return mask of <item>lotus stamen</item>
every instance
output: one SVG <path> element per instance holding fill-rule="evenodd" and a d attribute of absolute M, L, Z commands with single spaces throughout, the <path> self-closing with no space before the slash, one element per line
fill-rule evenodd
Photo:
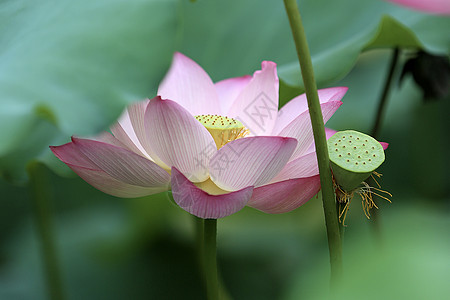
<path fill-rule="evenodd" d="M 222 116 L 218 115 L 211 115 L 201 115 L 195 116 L 195 119 L 199 121 L 211 134 L 215 142 L 218 150 L 219 149 L 229 142 L 233 141 L 240 138 L 244 137 L 250 133 L 248 129 L 244 127 L 241 122 L 232 118 Z"/>

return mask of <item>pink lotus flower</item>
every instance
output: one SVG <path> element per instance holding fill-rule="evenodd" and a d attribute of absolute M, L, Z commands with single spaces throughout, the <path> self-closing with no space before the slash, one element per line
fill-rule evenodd
<path fill-rule="evenodd" d="M 435 14 L 446 15 L 450 15 L 450 0 L 388 0 L 388 1 L 409 7 L 413 9 L 421 11 Z"/>
<path fill-rule="evenodd" d="M 201 218 L 221 218 L 237 212 L 247 205 L 268 213 L 281 213 L 293 210 L 312 198 L 320 189 L 318 170 L 308 109 L 305 94 L 293 99 L 278 112 L 278 80 L 275 63 L 267 61 L 262 62 L 262 69 L 249 76 L 227 79 L 214 84 L 206 72 L 196 63 L 180 53 L 176 53 L 171 68 L 159 88 L 157 97 L 130 106 L 111 130 L 112 134 L 105 133 L 95 139 L 72 138 L 71 143 L 51 148 L 54 154 L 87 182 L 103 192 L 120 197 L 140 197 L 172 189 L 173 197 L 177 204 L 186 211 Z M 325 123 L 342 104 L 340 100 L 348 89 L 340 87 L 318 90 Z"/>

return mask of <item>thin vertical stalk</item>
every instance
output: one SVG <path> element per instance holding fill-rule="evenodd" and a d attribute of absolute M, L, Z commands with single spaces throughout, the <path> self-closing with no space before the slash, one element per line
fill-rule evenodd
<path fill-rule="evenodd" d="M 339 230 L 341 241 L 342 246 L 344 244 L 345 226 L 343 222 L 339 221 Z M 336 203 L 336 209 L 338 217 L 338 221 L 339 219 L 339 215 L 341 207 L 341 205 L 337 200 Z"/>
<path fill-rule="evenodd" d="M 42 255 L 49 293 L 50 299 L 55 300 L 61 300 L 65 299 L 63 289 L 61 277 L 60 268 L 57 257 L 57 253 L 55 245 L 52 218 L 50 203 L 51 203 L 51 198 L 50 186 L 46 172 L 43 165 L 37 162 L 31 162 L 27 167 L 29 177 L 31 197 L 35 214 L 36 224 L 42 251 Z"/>
<path fill-rule="evenodd" d="M 329 160 L 328 150 L 322 113 L 316 86 L 311 58 L 300 14 L 296 0 L 284 0 L 285 7 L 289 20 L 297 52 L 304 84 L 313 131 L 319 168 L 323 203 L 327 232 L 331 269 L 331 282 L 333 286 L 337 285 L 338 280 L 342 273 L 342 247 L 339 230 L 339 226 Z"/>
<path fill-rule="evenodd" d="M 194 222 L 195 237 L 196 243 L 197 257 L 200 269 L 202 273 L 202 280 L 204 277 L 204 273 L 203 275 L 204 267 L 204 220 L 195 216 L 193 216 Z"/>
<path fill-rule="evenodd" d="M 398 61 L 400 54 L 399 48 L 395 48 L 392 54 L 390 64 L 387 75 L 385 81 L 383 89 L 379 102 L 376 116 L 375 121 L 373 128 L 371 132 L 372 137 L 377 138 L 380 130 L 384 115 L 386 105 L 387 101 L 392 85 L 393 77 Z"/>
<path fill-rule="evenodd" d="M 397 66 L 400 55 L 400 48 L 395 48 L 392 53 L 390 62 L 383 88 L 378 104 L 377 112 L 375 117 L 375 121 L 371 133 L 372 137 L 378 140 L 381 126 L 386 108 L 388 98 L 392 87 L 395 70 Z M 382 237 L 380 221 L 378 212 L 375 208 L 372 213 L 372 229 L 375 237 L 378 243 L 382 243 Z M 370 177 L 368 180 L 371 181 Z"/>
<path fill-rule="evenodd" d="M 219 285 L 218 280 L 217 257 L 217 243 L 216 239 L 217 233 L 217 219 L 204 219 L 204 275 L 206 280 L 207 290 L 207 295 L 209 300 L 219 300 Z"/>
<path fill-rule="evenodd" d="M 197 258 L 200 271 L 201 278 L 206 287 L 207 285 L 205 273 L 205 257 L 204 253 L 205 249 L 204 244 L 204 219 L 199 218 L 193 215 L 195 231 L 195 237 L 197 249 Z M 218 275 L 219 297 L 222 300 L 227 300 L 231 299 L 230 295 L 224 284 L 220 273 L 218 269 L 217 273 Z"/>

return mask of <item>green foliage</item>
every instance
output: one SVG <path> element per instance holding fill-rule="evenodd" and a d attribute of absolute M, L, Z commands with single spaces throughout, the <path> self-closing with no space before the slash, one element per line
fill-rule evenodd
<path fill-rule="evenodd" d="M 232 0 L 226 2 L 214 0 L 197 2 L 193 5 L 183 1 L 183 31 L 180 50 L 201 64 L 213 77 L 215 81 L 226 78 L 250 73 L 259 67 L 260 62 L 265 59 L 277 62 L 281 82 L 280 86 L 281 102 L 283 104 L 294 96 L 302 92 L 303 86 L 287 18 L 281 1 L 267 1 L 262 6 L 260 1 L 246 1 Z M 436 53 L 447 54 L 450 50 L 450 38 L 447 33 L 450 23 L 450 18 L 424 14 L 399 7 L 387 2 L 378 0 L 368 0 L 364 1 L 354 0 L 335 1 L 329 0 L 306 0 L 299 3 L 312 57 L 317 82 L 319 87 L 344 77 L 353 67 L 360 53 L 371 49 L 399 47 L 424 49 Z"/>
<path fill-rule="evenodd" d="M 62 1 L 40 1 L 39 5 L 31 1 L 4 1 L 0 6 L 0 135 L 0 175 L 10 179 L 21 179 L 24 174 L 24 166 L 28 160 L 38 158 L 59 171 L 63 170 L 47 148 L 49 144 L 62 144 L 72 135 L 90 135 L 104 129 L 114 121 L 127 103 L 155 95 L 156 88 L 168 66 L 175 47 L 197 61 L 217 80 L 253 72 L 264 59 L 276 61 L 279 65 L 281 104 L 303 91 L 293 44 L 283 6 L 281 1 L 269 1 L 263 5 L 258 1 L 179 1 L 178 6 L 175 1 Z M 437 53 L 448 53 L 450 44 L 446 29 L 450 24 L 449 18 L 433 16 L 410 11 L 378 0 L 314 1 L 301 1 L 300 6 L 309 40 L 317 81 L 320 86 L 342 77 L 350 71 L 361 52 L 378 47 L 408 47 L 425 49 Z M 177 32 L 177 25 L 183 29 Z"/>
<path fill-rule="evenodd" d="M 250 73 L 259 68 L 262 60 L 273 60 L 279 64 L 281 105 L 302 91 L 301 76 L 298 70 L 296 55 L 282 1 L 268 1 L 262 5 L 260 1 L 178 1 L 137 0 L 129 1 L 114 0 L 110 1 L 38 1 L 21 0 L 17 1 L 5 1 L 0 4 L 0 138 L 0 176 L 11 179 L 23 179 L 25 163 L 31 159 L 40 159 L 59 172 L 65 170 L 53 157 L 47 146 L 66 142 L 71 135 L 91 135 L 103 130 L 116 119 L 127 103 L 155 95 L 156 88 L 168 66 L 175 48 L 196 60 L 210 73 L 215 81 Z M 357 1 L 307 0 L 299 3 L 310 45 L 317 81 L 320 86 L 342 77 L 351 70 L 361 52 L 380 47 L 398 47 L 418 48 L 442 54 L 449 53 L 450 38 L 446 30 L 450 25 L 449 18 L 421 14 L 379 0 Z"/>
<path fill-rule="evenodd" d="M 422 49 L 437 53 L 450 53 L 450 38 L 445 30 L 450 26 L 450 19 L 445 17 L 432 16 L 395 7 L 381 1 L 362 1 L 348 0 L 346 1 L 336 1 L 326 6 L 330 17 L 321 18 L 321 22 L 313 22 L 309 16 L 316 16 L 323 12 L 323 1 L 316 1 L 302 9 L 305 20 L 306 33 L 309 38 L 316 78 L 319 86 L 344 77 L 354 65 L 360 53 L 371 49 L 400 47 L 405 48 Z M 302 81 L 297 62 L 294 62 L 280 67 L 279 72 L 280 77 L 287 85 L 302 88 Z"/>
<path fill-rule="evenodd" d="M 23 175 L 23 163 L 45 152 L 45 156 L 51 155 L 48 149 L 49 142 L 64 142 L 72 135 L 90 135 L 104 129 L 116 119 L 127 103 L 154 95 L 158 84 L 169 64 L 174 50 L 177 25 L 175 1 L 140 0 L 124 1 L 119 0 L 107 1 L 28 1 L 16 1 L 3 1 L 0 5 L 0 171 L 6 178 L 16 178 Z M 50 122 L 56 127 L 43 136 L 39 136 L 39 128 Z M 26 145 L 30 140 L 44 140 L 47 144 Z M 29 147 L 26 151 L 21 150 L 25 145 Z"/>

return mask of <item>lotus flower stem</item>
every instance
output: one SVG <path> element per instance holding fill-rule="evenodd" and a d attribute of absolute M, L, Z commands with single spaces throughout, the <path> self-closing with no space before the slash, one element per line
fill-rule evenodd
<path fill-rule="evenodd" d="M 218 280 L 217 257 L 217 247 L 216 243 L 217 229 L 217 219 L 204 219 L 204 234 L 203 232 L 204 239 L 204 274 L 206 281 L 207 291 L 207 295 L 209 300 L 215 300 L 219 299 L 219 285 Z"/>
<path fill-rule="evenodd" d="M 195 236 L 197 248 L 198 262 L 200 270 L 200 275 L 206 287 L 207 283 L 207 279 L 205 275 L 205 266 L 206 258 L 204 254 L 205 253 L 204 240 L 204 219 L 199 218 L 193 215 L 195 230 Z M 227 300 L 231 298 L 223 283 L 223 281 L 220 275 L 219 271 L 217 271 L 218 280 L 219 296 L 220 300 Z"/>
<path fill-rule="evenodd" d="M 337 286 L 338 280 L 342 273 L 342 245 L 340 237 L 338 220 L 330 166 L 324 125 L 313 69 L 311 58 L 305 34 L 296 0 L 284 0 L 285 8 L 288 16 L 296 47 L 305 89 L 313 131 L 319 168 L 323 203 L 328 240 L 331 269 L 331 282 L 333 286 Z"/>
<path fill-rule="evenodd" d="M 378 105 L 377 113 L 375 118 L 375 122 L 372 129 L 371 134 L 375 139 L 378 139 L 381 126 L 387 101 L 393 81 L 395 70 L 398 64 L 398 60 L 400 55 L 400 49 L 396 47 L 393 51 L 389 67 L 383 88 L 383 89 Z M 372 217 L 372 228 L 376 239 L 380 244 L 382 241 L 380 223 L 378 212 L 377 210 L 373 210 Z M 371 179 L 368 180 L 371 181 Z"/>
<path fill-rule="evenodd" d="M 344 244 L 344 240 L 345 230 L 344 222 L 342 221 L 343 222 L 339 222 L 339 230 L 341 242 L 341 246 L 342 245 Z M 336 202 L 336 208 L 338 215 L 339 213 L 340 204 L 337 200 Z"/>
<path fill-rule="evenodd" d="M 195 238 L 197 257 L 200 274 L 202 279 L 205 283 L 206 284 L 205 278 L 204 271 L 205 267 L 204 266 L 204 220 L 198 217 L 194 216 L 192 216 L 194 222 Z"/>
<path fill-rule="evenodd" d="M 392 84 L 393 77 L 398 61 L 400 52 L 399 48 L 395 48 L 392 54 L 390 64 L 381 97 L 379 101 L 375 122 L 373 128 L 371 132 L 371 136 L 377 139 L 383 118 L 387 100 Z"/>
<path fill-rule="evenodd" d="M 55 244 L 50 203 L 51 197 L 49 189 L 49 183 L 43 165 L 37 162 L 31 162 L 27 167 L 30 183 L 30 190 L 34 208 L 37 228 L 40 241 L 41 242 L 42 252 L 50 299 L 55 300 L 61 300 L 65 299 L 63 289 L 59 264 L 58 262 Z"/>

